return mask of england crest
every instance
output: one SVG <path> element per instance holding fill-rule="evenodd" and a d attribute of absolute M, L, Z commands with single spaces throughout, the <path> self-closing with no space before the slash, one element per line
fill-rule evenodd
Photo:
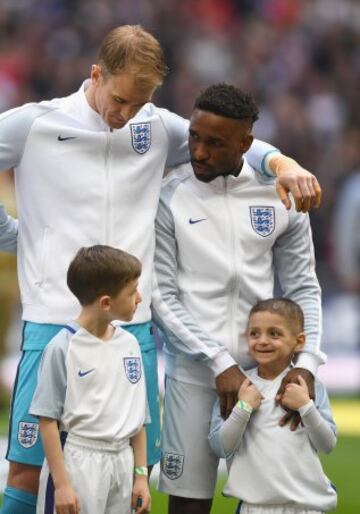
<path fill-rule="evenodd" d="M 253 228 L 256 233 L 264 237 L 268 236 L 274 231 L 275 227 L 275 212 L 274 207 L 270 206 L 251 206 L 250 211 L 251 223 Z"/>
<path fill-rule="evenodd" d="M 130 124 L 131 131 L 132 145 L 134 149 L 137 153 L 142 154 L 146 153 L 149 149 L 151 145 L 151 123 L 137 123 L 135 124 Z"/>
<path fill-rule="evenodd" d="M 140 380 L 141 376 L 141 361 L 139 357 L 127 357 L 125 358 L 124 359 L 124 364 L 126 375 L 129 381 L 133 384 L 137 383 Z"/>
<path fill-rule="evenodd" d="M 28 422 L 20 421 L 18 429 L 18 441 L 21 446 L 25 448 L 29 448 L 33 447 L 36 443 L 38 439 L 39 433 L 39 424 L 37 423 Z"/>
<path fill-rule="evenodd" d="M 171 480 L 177 479 L 181 476 L 183 472 L 184 460 L 184 456 L 180 454 L 175 453 L 171 453 L 165 452 L 162 461 L 162 469 L 166 476 Z"/>

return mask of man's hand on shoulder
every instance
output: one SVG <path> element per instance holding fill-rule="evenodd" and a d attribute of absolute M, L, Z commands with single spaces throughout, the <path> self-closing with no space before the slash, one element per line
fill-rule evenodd
<path fill-rule="evenodd" d="M 217 375 L 215 380 L 217 392 L 219 396 L 221 416 L 224 418 L 228 417 L 237 401 L 238 392 L 240 387 L 242 383 L 246 377 L 241 371 L 237 365 L 234 365 Z"/>
<path fill-rule="evenodd" d="M 297 212 L 307 212 L 313 208 L 317 208 L 320 206 L 322 193 L 320 185 L 316 177 L 311 173 L 299 165 L 295 160 L 281 154 L 277 154 L 270 158 L 269 164 L 270 168 L 277 177 L 276 188 L 278 194 L 281 200 L 288 210 L 291 206 L 291 201 L 288 194 L 291 193 L 294 199 Z"/>
<path fill-rule="evenodd" d="M 306 369 L 302 368 L 295 368 L 297 367 L 291 369 L 283 379 L 279 389 L 276 396 L 276 401 L 287 411 L 284 416 L 280 419 L 279 426 L 286 426 L 289 422 L 291 431 L 296 430 L 301 420 L 299 413 L 296 411 L 290 410 L 286 407 L 282 405 L 282 400 L 287 384 L 293 383 L 298 384 L 299 382 L 298 377 L 301 376 L 306 383 L 310 398 L 314 400 L 315 396 L 314 377 L 312 373 Z"/>

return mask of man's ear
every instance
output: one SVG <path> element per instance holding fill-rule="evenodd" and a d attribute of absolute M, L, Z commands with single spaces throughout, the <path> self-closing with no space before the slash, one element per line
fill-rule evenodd
<path fill-rule="evenodd" d="M 300 352 L 303 348 L 306 340 L 306 337 L 304 332 L 300 332 L 296 337 L 296 344 L 294 350 L 295 354 L 296 353 Z"/>
<path fill-rule="evenodd" d="M 248 134 L 242 138 L 241 145 L 241 149 L 243 153 L 246 153 L 249 149 L 252 143 L 254 138 L 252 134 Z"/>
<path fill-rule="evenodd" d="M 93 84 L 97 84 L 101 78 L 102 76 L 101 67 L 97 64 L 93 64 L 91 67 L 91 75 L 90 73 L 91 80 Z"/>

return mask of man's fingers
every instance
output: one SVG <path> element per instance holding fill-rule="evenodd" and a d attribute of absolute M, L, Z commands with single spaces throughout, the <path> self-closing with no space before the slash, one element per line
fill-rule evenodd
<path fill-rule="evenodd" d="M 291 431 L 295 431 L 301 421 L 301 417 L 297 411 L 289 411 L 284 414 L 284 416 L 280 419 L 279 424 L 280 426 L 284 426 L 288 424 L 290 424 L 290 429 Z"/>
<path fill-rule="evenodd" d="M 280 418 L 279 424 L 280 426 L 284 426 L 288 423 L 292 416 L 292 412 L 290 410 L 288 413 L 287 411 L 281 419 Z"/>
<path fill-rule="evenodd" d="M 289 195 L 289 194 L 285 188 L 277 181 L 276 185 L 276 189 L 281 201 L 284 205 L 287 210 L 289 210 L 291 207 L 291 201 Z"/>
<path fill-rule="evenodd" d="M 231 413 L 234 406 L 237 400 L 237 395 L 232 393 L 229 393 L 227 396 L 227 401 L 225 418 L 229 418 L 228 417 Z"/>
<path fill-rule="evenodd" d="M 295 431 L 299 425 L 301 421 L 300 413 L 296 412 L 291 413 L 293 414 L 291 419 L 290 428 L 291 431 Z"/>
<path fill-rule="evenodd" d="M 278 179 L 277 181 L 276 188 L 278 194 L 282 202 L 288 210 L 291 206 L 291 202 L 289 192 L 293 196 L 296 210 L 299 212 L 307 212 L 312 208 L 316 208 L 320 207 L 322 191 L 318 181 L 314 175 L 307 174 L 306 176 L 300 177 L 295 176 L 288 178 L 285 184 Z"/>
<path fill-rule="evenodd" d="M 221 394 L 220 396 L 219 394 L 220 405 L 220 409 L 221 417 L 225 419 L 226 418 L 227 408 L 227 399 L 226 394 Z"/>
<path fill-rule="evenodd" d="M 322 195 L 322 190 L 320 185 L 316 177 L 314 175 L 312 178 L 312 183 L 315 193 L 312 204 L 312 207 L 317 208 L 319 208 L 321 203 Z"/>

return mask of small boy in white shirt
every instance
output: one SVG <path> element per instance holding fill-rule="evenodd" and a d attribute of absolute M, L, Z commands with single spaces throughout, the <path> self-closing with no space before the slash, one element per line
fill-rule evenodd
<path fill-rule="evenodd" d="M 38 383 L 30 409 L 30 413 L 40 418 L 40 429 L 46 457 L 40 476 L 40 487 L 36 513 L 79 514 L 130 514 L 132 508 L 139 514 L 149 512 L 151 501 L 147 478 L 145 421 L 147 404 L 143 369 L 139 345 L 134 336 L 120 327 L 114 320 L 131 321 L 141 298 L 137 288 L 142 265 L 137 258 L 118 249 L 101 245 L 79 249 L 68 270 L 67 282 L 70 289 L 78 299 L 82 308 L 79 316 L 74 323 L 69 323 L 46 347 L 39 372 Z M 64 451 L 61 446 L 59 429 L 67 434 Z"/>
<path fill-rule="evenodd" d="M 238 497 L 241 501 L 237 512 L 243 514 L 318 514 L 335 509 L 337 497 L 334 487 L 323 472 L 317 451 L 329 453 L 336 444 L 335 424 L 332 418 L 328 397 L 324 387 L 319 381 L 315 381 L 316 401 L 311 401 L 305 380 L 300 377 L 298 383 L 291 383 L 287 385 L 281 401 L 284 406 L 299 412 L 302 424 L 295 430 L 280 426 L 279 421 L 284 414 L 276 395 L 283 377 L 288 372 L 294 354 L 302 349 L 305 341 L 303 312 L 296 303 L 287 299 L 279 298 L 260 301 L 251 309 L 246 334 L 250 354 L 258 364 L 257 368 L 247 371 L 248 378 L 242 383 L 238 395 L 239 400 L 226 422 L 220 417 L 218 405 L 214 411 L 209 439 L 213 450 L 217 456 L 229 458 L 229 477 L 224 489 L 224 495 Z"/>

